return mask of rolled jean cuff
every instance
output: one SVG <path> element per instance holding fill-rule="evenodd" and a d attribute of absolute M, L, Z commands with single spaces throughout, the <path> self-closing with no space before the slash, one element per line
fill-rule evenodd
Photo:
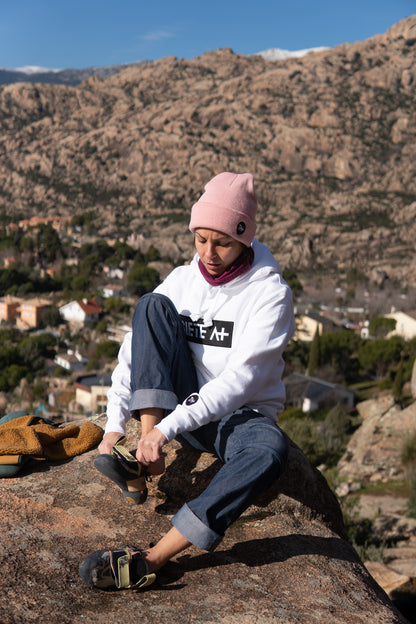
<path fill-rule="evenodd" d="M 192 511 L 189 506 L 185 503 L 172 519 L 173 526 L 180 532 L 182 536 L 198 548 L 209 551 L 213 551 L 223 537 L 204 524 Z"/>
<path fill-rule="evenodd" d="M 170 390 L 156 389 L 139 389 L 132 393 L 129 403 L 129 412 L 149 408 L 160 408 L 168 411 L 172 411 L 176 408 L 178 401 L 176 394 Z"/>

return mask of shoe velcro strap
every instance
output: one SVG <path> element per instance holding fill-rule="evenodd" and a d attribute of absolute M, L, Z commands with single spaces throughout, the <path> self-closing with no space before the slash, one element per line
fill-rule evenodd
<path fill-rule="evenodd" d="M 117 573 L 115 577 L 116 584 L 118 588 L 130 588 L 130 572 L 129 568 L 130 560 L 130 555 L 128 551 L 126 551 L 126 554 L 121 556 L 117 560 Z"/>
<path fill-rule="evenodd" d="M 143 588 L 148 586 L 154 583 L 156 579 L 156 574 L 152 573 L 144 576 L 135 584 L 132 586 L 135 588 Z"/>
<path fill-rule="evenodd" d="M 146 587 L 154 583 L 156 576 L 155 574 L 146 574 L 134 583 L 131 583 L 130 576 L 130 564 L 132 556 L 131 549 L 127 547 L 123 549 L 125 554 L 117 556 L 117 571 L 115 574 L 115 581 L 117 588 L 121 589 L 126 588 L 141 588 Z"/>
<path fill-rule="evenodd" d="M 143 475 L 142 465 L 138 461 L 122 444 L 123 439 L 114 445 L 112 449 L 112 454 L 116 456 L 122 463 L 126 469 L 137 477 L 139 477 Z"/>

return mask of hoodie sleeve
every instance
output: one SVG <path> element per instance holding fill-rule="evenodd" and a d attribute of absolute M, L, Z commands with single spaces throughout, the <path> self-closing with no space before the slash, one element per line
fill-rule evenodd
<path fill-rule="evenodd" d="M 105 433 L 112 432 L 119 432 L 124 434 L 126 429 L 126 424 L 130 417 L 129 409 L 128 407 L 131 394 L 130 380 L 131 376 L 131 350 L 132 332 L 128 332 L 125 337 L 118 354 L 118 363 L 114 370 L 111 378 L 112 384 L 107 394 L 108 403 L 107 404 L 107 421 L 105 429 Z"/>
<path fill-rule="evenodd" d="M 169 441 L 182 431 L 191 431 L 211 421 L 219 420 L 226 415 L 248 404 L 256 404 L 276 396 L 276 390 L 284 397 L 284 390 L 281 378 L 283 370 L 283 352 L 294 331 L 294 320 L 291 290 L 278 274 L 271 277 L 274 282 L 274 288 L 265 288 L 259 292 L 244 330 L 244 338 L 234 348 L 226 367 L 219 375 L 202 386 L 198 394 L 193 395 L 187 399 L 156 426 Z"/>

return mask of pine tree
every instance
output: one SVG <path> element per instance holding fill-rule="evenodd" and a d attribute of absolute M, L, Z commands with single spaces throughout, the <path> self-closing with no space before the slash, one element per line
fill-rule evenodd
<path fill-rule="evenodd" d="M 393 387 L 393 395 L 396 401 L 400 401 L 402 397 L 403 380 L 404 368 L 403 361 L 403 357 L 400 361 L 397 371 L 394 378 Z"/>
<path fill-rule="evenodd" d="M 320 340 L 319 327 L 317 327 L 312 341 L 309 354 L 308 369 L 308 375 L 314 375 L 316 370 L 319 366 L 320 362 Z"/>

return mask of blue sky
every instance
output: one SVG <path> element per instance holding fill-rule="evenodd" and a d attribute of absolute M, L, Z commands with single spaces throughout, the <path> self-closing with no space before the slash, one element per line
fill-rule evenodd
<path fill-rule="evenodd" d="M 211 50 L 228 47 L 237 53 L 252 54 L 271 48 L 279 48 L 292 51 L 320 46 L 334 46 L 341 43 L 358 41 L 384 32 L 396 22 L 416 12 L 416 4 L 414 0 L 274 0 L 148 0 L 144 2 L 139 0 L 0 0 L 0 67 L 11 68 L 26 66 L 37 66 L 49 68 L 79 68 L 118 64 L 173 55 L 179 58 L 193 58 Z"/>

